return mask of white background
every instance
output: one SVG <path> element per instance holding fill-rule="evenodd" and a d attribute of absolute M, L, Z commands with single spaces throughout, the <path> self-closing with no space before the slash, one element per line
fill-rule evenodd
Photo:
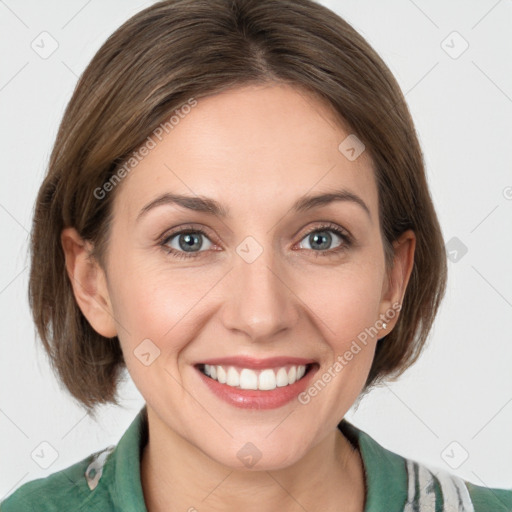
<path fill-rule="evenodd" d="M 512 0 L 445 1 L 439 0 L 342 0 L 320 2 L 336 11 L 362 33 L 380 54 L 400 82 L 414 118 L 426 160 L 429 183 L 446 242 L 457 236 L 468 252 L 456 262 L 449 261 L 448 290 L 422 359 L 399 380 L 374 391 L 345 417 L 391 451 L 460 476 L 479 485 L 512 488 L 512 156 Z M 4 0 L 0 2 L 0 68 L 1 150 L 0 221 L 2 242 L 0 274 L 0 296 L 2 356 L 0 360 L 0 500 L 25 482 L 56 472 L 117 441 L 144 403 L 130 379 L 122 389 L 123 408 L 101 408 L 97 424 L 75 405 L 49 369 L 47 359 L 37 341 L 27 301 L 28 238 L 35 196 L 41 182 L 62 114 L 80 74 L 107 37 L 127 19 L 152 2 L 83 0 L 53 1 Z M 30 46 L 43 30 L 49 32 L 60 46 L 48 59 L 42 59 Z M 43 470 L 30 456 L 46 440 L 59 454 L 51 466 Z M 459 466 L 464 449 L 470 456 Z M 455 59 L 464 46 L 464 39 L 470 47 Z"/>

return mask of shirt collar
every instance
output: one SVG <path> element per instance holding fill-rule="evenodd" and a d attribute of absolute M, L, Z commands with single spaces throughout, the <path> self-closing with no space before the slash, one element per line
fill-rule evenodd
<path fill-rule="evenodd" d="M 366 495 L 364 512 L 380 512 L 384 510 L 401 510 L 399 506 L 403 506 L 407 499 L 407 474 L 403 457 L 386 449 L 365 432 L 361 430 L 344 418 L 338 425 L 338 428 L 353 445 L 359 449 L 363 463 L 365 478 Z"/>
<path fill-rule="evenodd" d="M 338 424 L 338 429 L 360 452 L 364 467 L 366 494 L 364 512 L 379 512 L 385 509 L 394 509 L 407 500 L 407 474 L 402 457 L 386 449 L 379 444 L 369 435 L 345 419 Z M 147 512 L 145 505 L 141 481 L 140 467 L 142 451 L 148 440 L 148 428 L 147 409 L 146 404 L 132 422 L 120 440 L 115 451 L 115 461 L 113 490 L 113 497 L 117 507 L 124 512 Z"/>
<path fill-rule="evenodd" d="M 126 431 L 120 440 L 116 448 L 113 489 L 113 500 L 118 510 L 125 512 L 147 512 L 144 499 L 141 480 L 140 465 L 142 457 L 142 451 L 148 440 L 148 430 L 147 409 L 146 404 L 139 412 Z"/>

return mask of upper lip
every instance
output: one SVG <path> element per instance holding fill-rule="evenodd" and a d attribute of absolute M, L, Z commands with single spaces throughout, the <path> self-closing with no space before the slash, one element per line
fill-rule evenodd
<path fill-rule="evenodd" d="M 257 369 L 266 368 L 279 367 L 287 365 L 306 365 L 315 363 L 315 360 L 303 358 L 287 356 L 282 356 L 260 359 L 247 356 L 234 356 L 230 357 L 215 358 L 204 360 L 196 364 L 202 364 L 228 366 L 234 366 Z"/>

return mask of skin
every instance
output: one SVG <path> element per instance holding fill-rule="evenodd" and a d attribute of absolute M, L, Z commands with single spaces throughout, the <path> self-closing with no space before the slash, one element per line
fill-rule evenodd
<path fill-rule="evenodd" d="M 415 233 L 407 230 L 395 244 L 394 267 L 386 273 L 378 213 L 378 191 L 368 150 L 351 162 L 337 148 L 349 133 L 326 104 L 297 88 L 275 84 L 246 86 L 198 100 L 198 105 L 140 162 L 115 191 L 114 215 L 105 268 L 88 258 L 91 247 L 70 227 L 61 232 L 67 267 L 80 308 L 95 330 L 106 337 L 118 336 L 131 377 L 148 405 L 149 441 L 143 452 L 140 475 L 149 512 L 196 509 L 201 511 L 264 510 L 332 510 L 363 511 L 366 484 L 360 455 L 336 427 L 360 394 L 369 372 L 378 340 L 392 331 L 399 314 L 387 323 L 307 406 L 294 400 L 280 408 L 268 410 L 239 409 L 220 400 L 207 389 L 192 365 L 208 358 L 245 354 L 259 358 L 286 355 L 318 360 L 320 377 L 363 331 L 402 300 L 413 265 Z M 157 241 L 161 235 L 190 222 L 207 233 L 197 258 L 179 259 L 169 254 Z M 212 197 L 231 212 L 225 219 L 171 205 L 160 205 L 136 220 L 143 207 L 164 192 Z M 344 187 L 364 200 L 371 215 L 353 201 L 337 201 L 299 214 L 290 210 L 293 202 L 302 196 L 328 192 Z M 318 249 L 308 232 L 328 221 L 350 232 L 354 242 L 338 253 L 332 251 L 347 243 L 334 233 L 328 249 Z M 160 355 L 147 367 L 132 352 L 148 337 L 161 351 Z M 249 470 L 238 460 L 237 451 L 249 440 L 261 451 L 261 459 Z M 253 237 L 264 251 L 250 264 L 235 251 L 247 236 Z M 167 243 L 180 252 L 179 235 Z"/>

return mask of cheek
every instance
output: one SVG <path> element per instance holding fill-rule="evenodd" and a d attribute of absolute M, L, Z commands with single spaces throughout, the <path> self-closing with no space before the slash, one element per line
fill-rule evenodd
<path fill-rule="evenodd" d="M 322 326 L 325 338 L 337 352 L 345 350 L 345 345 L 355 338 L 367 328 L 371 327 L 379 317 L 379 310 L 381 295 L 383 274 L 381 268 L 375 265 L 351 265 L 343 266 L 321 274 L 311 275 L 303 285 L 303 294 L 299 295 L 306 297 L 305 303 L 318 319 L 317 325 Z"/>
<path fill-rule="evenodd" d="M 132 357 L 132 353 L 143 340 L 150 339 L 160 348 L 163 356 L 167 357 L 177 353 L 192 339 L 198 323 L 194 317 L 201 308 L 201 300 L 210 289 L 211 291 L 222 276 L 222 269 L 206 271 L 198 269 L 172 269 L 162 261 L 152 262 L 147 256 L 137 259 L 132 256 L 124 258 L 116 268 L 112 269 L 111 278 L 112 288 L 111 292 L 114 315 L 118 325 L 121 343 L 128 358 Z"/>
<path fill-rule="evenodd" d="M 180 353 L 194 337 L 193 308 L 202 295 L 198 286 L 193 286 L 195 280 L 184 281 L 177 278 L 177 273 L 166 275 L 153 269 L 139 266 L 136 271 L 120 268 L 116 276 L 115 293 L 113 303 L 114 314 L 117 322 L 120 344 L 128 371 L 142 395 L 147 398 L 155 395 L 160 388 L 163 380 L 171 385 L 173 381 L 167 372 L 176 375 L 178 358 Z"/>
<path fill-rule="evenodd" d="M 318 316 L 317 327 L 322 333 L 322 337 L 328 347 L 329 361 L 319 372 L 311 389 L 313 393 L 322 395 L 322 399 L 317 401 L 313 406 L 317 414 L 321 414 L 320 410 L 334 418 L 341 418 L 354 402 L 364 386 L 373 361 L 380 332 L 375 326 L 379 316 L 383 274 L 381 269 L 375 265 L 365 265 L 357 268 L 341 268 L 331 274 L 330 279 L 324 279 L 324 286 L 310 286 L 308 305 Z M 325 388 L 329 390 L 325 393 L 318 391 Z"/>

